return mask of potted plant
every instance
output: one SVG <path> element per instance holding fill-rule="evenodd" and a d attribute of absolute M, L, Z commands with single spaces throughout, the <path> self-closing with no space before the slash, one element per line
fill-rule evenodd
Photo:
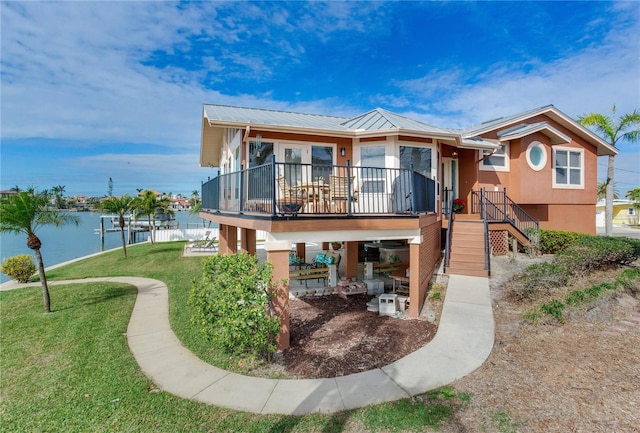
<path fill-rule="evenodd" d="M 457 198 L 453 200 L 453 206 L 452 208 L 454 213 L 461 213 L 463 209 L 464 209 L 466 205 L 466 201 L 462 199 L 458 198 Z"/>

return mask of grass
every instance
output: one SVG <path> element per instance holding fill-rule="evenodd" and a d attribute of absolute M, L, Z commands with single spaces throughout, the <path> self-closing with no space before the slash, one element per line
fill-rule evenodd
<path fill-rule="evenodd" d="M 154 384 L 141 373 L 127 346 L 125 333 L 136 295 L 135 287 L 112 283 L 85 283 L 50 287 L 52 300 L 52 313 L 45 315 L 42 311 L 40 288 L 35 287 L 0 293 L 2 320 L 0 324 L 0 364 L 2 368 L 0 414 L 0 432 L 320 432 L 325 433 L 342 432 L 353 427 L 370 431 L 423 431 L 428 427 L 436 429 L 469 400 L 471 396 L 455 393 L 451 387 L 428 394 L 423 402 L 406 400 L 328 415 L 313 414 L 301 417 L 250 414 L 185 400 L 155 389 Z M 169 288 L 171 326 L 184 344 L 204 359 L 219 357 L 224 363 L 227 357 L 217 354 L 191 325 L 186 304 L 192 279 L 200 273 L 202 258 L 181 258 L 183 243 L 144 244 L 128 249 L 128 258 L 124 259 L 120 251 L 115 251 L 58 268 L 47 273 L 49 280 L 75 279 L 105 276 L 139 276 L 163 280 Z"/>

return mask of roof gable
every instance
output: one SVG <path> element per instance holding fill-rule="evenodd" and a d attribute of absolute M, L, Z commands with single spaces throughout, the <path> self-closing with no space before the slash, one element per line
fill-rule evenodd
<path fill-rule="evenodd" d="M 377 108 L 373 110 L 345 121 L 341 124 L 349 129 L 362 131 L 403 130 L 411 130 L 425 132 L 431 132 L 440 134 L 445 133 L 450 133 L 450 131 L 427 124 L 380 108 Z"/>
<path fill-rule="evenodd" d="M 598 156 L 609 155 L 614 155 L 618 153 L 617 149 L 589 130 L 576 121 L 565 114 L 552 105 L 548 105 L 511 116 L 496 119 L 471 127 L 467 128 L 462 131 L 463 138 L 474 137 L 498 130 L 507 126 L 520 123 L 525 125 L 527 119 L 540 115 L 544 115 L 558 123 L 573 133 L 596 147 Z M 532 127 L 529 133 L 533 133 L 535 128 L 547 134 L 554 140 L 563 140 L 569 137 L 559 131 L 546 122 L 537 122 L 539 123 L 532 125 L 526 125 Z M 501 139 L 506 140 L 510 139 L 503 136 Z M 543 125 L 547 123 L 548 127 Z"/>
<path fill-rule="evenodd" d="M 502 140 L 511 140 L 520 138 L 536 132 L 541 132 L 551 139 L 551 144 L 563 144 L 571 142 L 571 138 L 552 126 L 547 122 L 538 122 L 533 124 L 528 124 L 524 123 L 508 129 L 502 130 L 497 132 L 497 136 Z"/>

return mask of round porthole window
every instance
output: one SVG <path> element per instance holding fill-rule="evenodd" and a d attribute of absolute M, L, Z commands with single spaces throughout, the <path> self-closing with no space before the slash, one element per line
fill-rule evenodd
<path fill-rule="evenodd" d="M 538 171 L 542 170 L 545 167 L 547 159 L 547 153 L 545 148 L 539 141 L 535 141 L 530 143 L 527 149 L 526 154 L 526 158 L 529 165 L 533 170 Z"/>

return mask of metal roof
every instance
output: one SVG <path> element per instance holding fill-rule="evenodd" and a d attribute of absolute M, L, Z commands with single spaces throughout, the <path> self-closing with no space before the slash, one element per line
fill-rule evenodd
<path fill-rule="evenodd" d="M 509 116 L 502 117 L 490 120 L 477 125 L 462 129 L 461 133 L 465 136 L 472 136 L 480 134 L 484 132 L 492 130 L 502 125 L 508 124 L 512 123 L 518 119 L 531 117 L 554 107 L 553 105 L 548 105 Z"/>
<path fill-rule="evenodd" d="M 525 123 L 503 130 L 497 132 L 498 137 L 503 140 L 510 140 L 520 138 L 539 131 L 551 138 L 551 144 L 569 143 L 572 139 L 552 126 L 547 122 L 538 122 L 533 124 L 527 124 Z"/>
<path fill-rule="evenodd" d="M 426 124 L 379 108 L 352 118 L 341 117 L 252 108 L 204 104 L 204 115 L 211 124 L 222 123 L 220 124 L 265 125 L 336 131 L 368 131 L 403 130 L 442 134 L 457 134 L 451 131 Z"/>
<path fill-rule="evenodd" d="M 204 118 L 211 125 L 243 127 L 250 125 L 259 125 L 286 128 L 333 132 L 340 134 L 376 133 L 378 131 L 392 131 L 439 135 L 454 139 L 457 146 L 477 148 L 482 147 L 494 147 L 495 143 L 477 138 L 484 134 L 506 126 L 521 123 L 519 130 L 503 131 L 502 139 L 509 137 L 522 136 L 532 132 L 541 131 L 551 137 L 555 142 L 570 141 L 566 135 L 546 122 L 541 122 L 531 125 L 525 125 L 525 121 L 532 117 L 543 114 L 597 146 L 597 155 L 618 154 L 617 150 L 601 138 L 553 106 L 549 105 L 513 115 L 496 119 L 461 130 L 440 128 L 379 108 L 352 118 L 262 109 L 209 104 L 204 104 Z"/>
<path fill-rule="evenodd" d="M 205 116 L 210 123 L 266 125 L 321 129 L 337 131 L 345 131 L 348 129 L 340 124 L 348 118 L 342 117 L 299 113 L 264 109 L 205 104 L 204 109 Z"/>
<path fill-rule="evenodd" d="M 350 119 L 341 124 L 350 129 L 357 130 L 371 131 L 378 130 L 393 130 L 393 129 L 418 131 L 442 134 L 451 134 L 451 131 L 436 127 L 380 108 L 377 108 L 371 111 Z"/>
<path fill-rule="evenodd" d="M 521 113 L 488 121 L 462 130 L 461 133 L 464 138 L 481 135 L 507 125 L 525 121 L 525 120 L 538 115 L 544 115 L 557 122 L 565 128 L 596 146 L 598 156 L 609 155 L 614 155 L 618 153 L 617 149 L 613 147 L 599 136 L 583 126 L 577 121 L 573 119 L 552 105 L 548 105 Z M 554 136 L 556 140 L 564 140 L 567 136 L 549 125 L 549 127 L 543 129 Z"/>

